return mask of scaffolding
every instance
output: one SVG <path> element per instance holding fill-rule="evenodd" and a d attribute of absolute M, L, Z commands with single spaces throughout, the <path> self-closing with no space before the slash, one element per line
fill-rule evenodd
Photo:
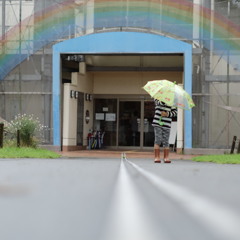
<path fill-rule="evenodd" d="M 202 148 L 230 148 L 233 135 L 240 130 L 240 103 L 239 99 L 240 77 L 240 0 L 209 0 L 205 1 L 195 0 L 191 1 L 183 0 L 179 1 L 163 0 L 134 1 L 130 0 L 115 1 L 81 0 L 1 0 L 0 5 L 1 18 L 0 65 L 0 117 L 9 121 L 18 113 L 27 113 L 36 115 L 44 125 L 49 127 L 49 131 L 45 135 L 45 142 L 52 144 L 52 106 L 51 102 L 52 92 L 52 45 L 58 42 L 92 33 L 111 31 L 136 31 L 152 33 L 178 39 L 192 44 L 193 50 L 193 98 L 197 107 L 193 109 L 193 147 Z"/>

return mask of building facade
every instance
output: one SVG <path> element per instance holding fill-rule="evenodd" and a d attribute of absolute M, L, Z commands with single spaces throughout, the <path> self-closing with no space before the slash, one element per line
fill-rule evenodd
<path fill-rule="evenodd" d="M 193 97 L 196 107 L 189 111 L 179 110 L 177 121 L 177 149 L 188 151 L 199 148 L 214 149 L 228 149 L 231 145 L 233 136 L 240 132 L 240 110 L 239 101 L 240 79 L 240 4 L 237 0 L 221 1 L 212 0 L 200 1 L 169 1 L 151 0 L 147 1 L 67 0 L 49 1 L 45 0 L 35 1 L 26 0 L 10 1 L 3 0 L 0 4 L 1 17 L 0 22 L 1 29 L 0 86 L 0 117 L 8 121 L 20 113 L 35 114 L 48 129 L 45 133 L 45 143 L 59 148 L 71 150 L 88 147 L 129 148 L 147 148 L 153 146 L 153 130 L 151 124 L 153 113 L 153 100 L 141 89 L 147 81 L 155 79 L 167 79 L 183 86 Z M 99 134 L 98 145 L 88 139 L 92 132 Z"/>

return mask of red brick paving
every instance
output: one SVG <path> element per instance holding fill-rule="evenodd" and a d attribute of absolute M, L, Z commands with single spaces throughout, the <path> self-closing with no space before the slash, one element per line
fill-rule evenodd
<path fill-rule="evenodd" d="M 127 158 L 145 158 L 149 159 L 154 157 L 153 155 L 153 151 L 149 151 L 131 150 L 82 150 L 78 151 L 64 151 L 59 153 L 64 157 L 81 157 L 92 158 L 90 157 L 97 158 L 121 158 L 121 153 L 126 153 Z M 174 152 L 170 152 L 170 156 L 169 154 L 170 159 L 190 159 L 197 155 L 192 155 L 178 154 Z"/>

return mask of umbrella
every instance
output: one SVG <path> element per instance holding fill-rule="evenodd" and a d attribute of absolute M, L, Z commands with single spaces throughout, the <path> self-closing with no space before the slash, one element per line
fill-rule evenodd
<path fill-rule="evenodd" d="M 166 80 L 154 80 L 152 81 L 148 81 L 146 85 L 142 88 L 147 92 L 152 96 L 150 97 L 152 97 L 166 103 L 168 106 L 172 106 L 184 109 L 189 109 L 195 106 L 195 105 L 190 95 L 181 87 L 170 81 Z"/>

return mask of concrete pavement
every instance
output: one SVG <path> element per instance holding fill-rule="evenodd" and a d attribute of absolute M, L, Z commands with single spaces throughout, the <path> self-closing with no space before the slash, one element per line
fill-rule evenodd
<path fill-rule="evenodd" d="M 240 240 L 239 226 L 240 222 L 240 193 L 238 189 L 240 165 L 226 165 L 207 163 L 200 163 L 188 160 L 173 160 L 173 164 L 153 164 L 152 155 L 146 154 L 145 158 L 129 158 L 137 155 L 128 153 L 127 160 L 121 160 L 120 152 L 114 151 L 116 157 L 106 158 L 106 151 L 96 157 L 88 157 L 49 159 L 0 159 L 0 240 L 55 240 L 78 239 L 91 240 L 154 240 L 158 239 L 167 240 Z"/>

